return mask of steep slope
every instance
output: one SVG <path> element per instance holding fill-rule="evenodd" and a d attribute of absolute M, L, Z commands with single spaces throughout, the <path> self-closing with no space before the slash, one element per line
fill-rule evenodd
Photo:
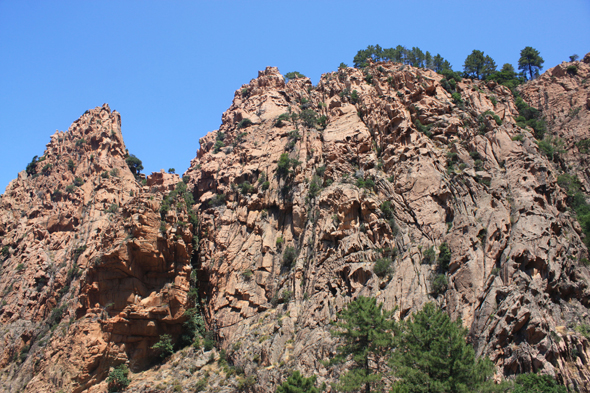
<path fill-rule="evenodd" d="M 335 344 L 328 326 L 345 303 L 357 295 L 375 296 L 402 319 L 433 299 L 465 323 L 479 355 L 489 355 L 504 376 L 533 371 L 548 373 L 581 390 L 588 390 L 588 340 L 572 330 L 587 318 L 588 294 L 588 270 L 579 262 L 588 256 L 579 229 L 565 205 L 565 193 L 558 187 L 552 164 L 541 154 L 531 133 L 515 126 L 514 117 L 518 115 L 511 92 L 502 86 L 466 80 L 457 83 L 454 97 L 441 86 L 442 77 L 430 71 L 387 63 L 373 64 L 365 70 L 347 69 L 324 75 L 316 88 L 305 78 L 285 82 L 276 69 L 270 67 L 237 92 L 219 130 L 202 139 L 202 147 L 187 173 L 194 188 L 200 220 L 200 287 L 208 315 L 232 363 L 258 379 L 254 391 L 269 391 L 292 368 L 319 375 L 319 381 L 333 381 L 341 370 L 322 364 L 334 354 Z M 437 269 L 431 252 L 446 242 L 452 253 L 448 269 Z M 375 260 L 392 258 L 392 272 L 381 277 L 374 273 Z M 325 130 L 313 123 L 309 109 L 326 118 Z"/>
<path fill-rule="evenodd" d="M 41 162 L 12 182 L 0 201 L 0 232 L 4 260 L 0 279 L 2 338 L 1 387 L 7 391 L 106 391 L 105 379 L 111 367 L 127 362 L 132 370 L 130 392 L 272 390 L 293 369 L 318 376 L 318 382 L 334 382 L 344 369 L 326 362 L 335 354 L 337 340 L 330 335 L 330 323 L 350 300 L 360 295 L 376 297 L 403 319 L 433 300 L 470 329 L 470 339 L 479 355 L 488 355 L 497 364 L 499 377 L 534 371 L 550 374 L 578 391 L 589 391 L 589 342 L 575 327 L 589 323 L 588 252 L 582 241 L 584 236 L 568 204 L 568 195 L 558 184 L 559 167 L 541 152 L 531 131 L 515 125 L 518 112 L 511 91 L 492 82 L 451 81 L 431 71 L 390 63 L 376 63 L 362 70 L 348 68 L 324 75 L 316 87 L 306 78 L 286 82 L 276 68 L 269 67 L 237 91 L 219 129 L 202 138 L 200 150 L 182 179 L 162 173 L 150 175 L 143 187 L 128 169 L 118 114 L 105 106 L 85 113 L 67 132 L 54 135 Z M 218 340 L 218 350 L 189 345 L 153 368 L 157 353 L 150 347 L 165 333 L 177 340 L 187 332 L 185 311 L 197 306 L 205 316 L 207 328 Z M 560 97 L 553 80 L 544 76 L 522 87 L 521 94 L 531 105 L 541 107 L 534 97 Z M 572 143 L 586 138 L 582 123 L 571 125 Z M 588 89 L 582 79 L 576 81 L 574 106 Z M 575 116 L 586 120 L 589 108 L 582 106 Z M 552 132 L 566 127 L 550 124 Z M 551 103 L 542 113 L 550 117 Z M 586 69 L 579 65 L 580 79 Z"/>
<path fill-rule="evenodd" d="M 81 391 L 104 380 L 111 366 L 127 361 L 134 370 L 144 368 L 155 358 L 151 347 L 163 333 L 179 334 L 188 298 L 192 237 L 191 224 L 179 226 L 179 222 L 188 222 L 185 208 L 169 212 L 162 223 L 159 211 L 162 195 L 156 183 L 152 188 L 140 186 L 125 163 L 126 154 L 120 128 L 120 115 L 105 106 L 87 112 L 66 131 L 54 134 L 42 158 L 10 184 L 0 203 L 0 233 L 4 252 L 0 290 L 2 294 L 0 364 L 4 371 L 0 377 L 1 391 L 24 391 L 34 392 Z M 179 178 L 172 175 L 161 175 L 151 182 L 165 184 L 162 176 Z"/>
<path fill-rule="evenodd" d="M 524 85 L 521 90 L 522 97 L 532 106 L 541 110 L 546 121 L 551 136 L 559 138 L 564 144 L 559 148 L 563 150 L 559 157 L 563 160 L 563 168 L 572 171 L 582 180 L 586 190 L 590 190 L 590 86 L 590 52 L 583 60 L 568 63 L 564 62 L 542 74 L 539 78 Z"/>

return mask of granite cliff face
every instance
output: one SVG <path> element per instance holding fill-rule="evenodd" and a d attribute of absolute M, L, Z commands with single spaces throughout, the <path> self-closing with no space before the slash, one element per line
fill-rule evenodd
<path fill-rule="evenodd" d="M 142 187 L 135 179 L 125 161 L 126 153 L 120 130 L 120 116 L 105 106 L 87 112 L 64 133 L 59 132 L 54 135 L 39 163 L 10 183 L 0 203 L 0 231 L 4 253 L 0 289 L 2 294 L 0 364 L 3 369 L 0 381 L 3 391 L 16 391 L 26 385 L 27 392 L 83 391 L 104 380 L 111 366 L 128 361 L 132 369 L 141 370 L 150 363 L 154 351 L 149 349 L 163 333 L 178 334 L 180 330 L 186 305 L 192 248 L 191 224 L 179 226 L 178 222 L 186 222 L 186 211 L 170 212 L 162 223 L 159 210 L 162 198 L 156 187 L 171 179 L 154 179 L 154 188 Z M 158 174 L 160 178 L 174 176 Z"/>
<path fill-rule="evenodd" d="M 105 391 L 108 369 L 126 361 L 134 373 L 128 392 L 193 391 L 206 379 L 209 391 L 235 391 L 237 386 L 259 392 L 272 391 L 291 369 L 318 375 L 318 382 L 334 382 L 342 369 L 325 363 L 335 354 L 336 339 L 331 337 L 329 324 L 350 300 L 358 295 L 374 296 L 401 319 L 433 300 L 470 329 L 470 339 L 479 355 L 488 355 L 498 365 L 498 377 L 540 370 L 581 391 L 589 391 L 589 341 L 573 328 L 589 321 L 589 271 L 583 262 L 588 256 L 581 229 L 567 205 L 567 194 L 556 182 L 561 168 L 540 151 L 531 131 L 516 126 L 517 110 L 512 93 L 500 84 L 463 80 L 447 92 L 448 82 L 432 71 L 383 62 L 361 70 L 349 68 L 323 75 L 316 87 L 307 79 L 286 80 L 271 66 L 237 92 L 218 129 L 201 139 L 201 148 L 183 178 L 195 204 L 175 203 L 176 209 L 162 209 L 180 177 L 161 173 L 152 174 L 143 187 L 127 167 L 118 114 L 105 106 L 83 115 L 66 133 L 55 134 L 33 176 L 22 172 L 0 199 L 0 234 L 4 250 L 0 289 L 4 300 L 0 315 L 3 328 L 0 380 L 5 391 Z M 579 62 L 576 77 L 555 67 L 521 89 L 522 97 L 546 115 L 550 132 L 566 139 L 568 149 L 587 137 L 588 104 L 580 105 L 588 95 L 588 63 Z M 156 353 L 150 349 L 162 334 L 181 336 L 186 310 L 195 306 L 190 286 L 198 288 L 200 308 L 223 353 L 187 347 L 155 367 Z M 436 255 L 447 246 L 452 257 L 444 270 L 436 266 Z M 245 373 L 237 375 L 211 361 L 221 356 Z M 580 155 L 570 154 L 567 159 L 588 175 Z M 390 269 L 376 270 L 376 261 L 391 261 Z M 573 97 L 565 107 L 563 93 Z M 579 107 L 574 117 L 563 114 Z"/>

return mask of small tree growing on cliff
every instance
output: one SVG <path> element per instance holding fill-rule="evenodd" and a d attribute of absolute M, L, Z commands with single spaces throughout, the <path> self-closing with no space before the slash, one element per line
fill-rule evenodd
<path fill-rule="evenodd" d="M 338 314 L 338 322 L 334 323 L 336 329 L 332 331 L 332 335 L 342 338 L 343 345 L 338 348 L 338 354 L 330 363 L 341 363 L 351 360 L 353 364 L 347 373 L 341 375 L 339 384 L 333 386 L 338 390 L 346 392 L 362 390 L 367 393 L 381 382 L 381 373 L 379 368 L 380 360 L 386 355 L 392 344 L 392 337 L 393 323 L 390 319 L 392 312 L 382 310 L 383 303 L 377 304 L 376 299 L 359 296 Z"/>
<path fill-rule="evenodd" d="M 521 56 L 518 62 L 519 69 L 524 71 L 526 73 L 528 70 L 531 80 L 533 79 L 533 75 L 539 72 L 543 67 L 544 59 L 540 55 L 539 51 L 531 47 L 525 47 L 520 53 Z"/>
<path fill-rule="evenodd" d="M 132 154 L 127 157 L 126 157 L 125 161 L 130 170 L 137 179 L 140 173 L 144 168 L 140 159 L 135 156 L 135 155 Z"/>
<path fill-rule="evenodd" d="M 407 393 L 442 393 L 477 392 L 485 388 L 491 389 L 493 382 L 488 379 L 494 374 L 494 365 L 488 358 L 476 358 L 473 348 L 467 344 L 465 339 L 467 331 L 462 325 L 460 320 L 453 322 L 448 315 L 431 303 L 426 303 L 422 310 L 413 315 L 410 319 L 400 323 L 396 329 L 394 350 L 390 362 L 394 375 L 399 379 L 394 383 L 392 392 Z"/>
<path fill-rule="evenodd" d="M 174 347 L 172 343 L 172 338 L 169 334 L 164 334 L 160 336 L 160 340 L 155 344 L 151 348 L 160 352 L 160 357 L 163 359 L 175 352 L 174 351 Z"/>
<path fill-rule="evenodd" d="M 108 392 L 120 392 L 126 389 L 130 383 L 128 376 L 129 371 L 127 365 L 123 364 L 114 368 L 109 374 L 106 381 L 108 385 Z"/>
<path fill-rule="evenodd" d="M 308 378 L 303 377 L 300 372 L 296 370 L 281 385 L 276 388 L 276 393 L 320 393 L 320 389 L 314 387 L 317 376 L 313 376 Z"/>

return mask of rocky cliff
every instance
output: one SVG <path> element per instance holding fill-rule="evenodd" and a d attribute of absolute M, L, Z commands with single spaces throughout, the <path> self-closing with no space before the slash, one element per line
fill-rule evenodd
<path fill-rule="evenodd" d="M 237 91 L 219 129 L 202 138 L 200 151 L 183 177 L 159 173 L 149 176 L 143 186 L 128 169 L 118 114 L 105 106 L 86 112 L 67 132 L 54 135 L 42 159 L 10 184 L 0 202 L 0 235 L 2 239 L 2 349 L 0 382 L 4 391 L 106 391 L 104 379 L 112 367 L 126 362 L 133 373 L 128 392 L 194 391 L 206 385 L 210 391 L 270 391 L 293 369 L 319 376 L 319 382 L 334 382 L 342 370 L 325 362 L 334 355 L 336 342 L 329 325 L 346 303 L 358 295 L 373 296 L 403 319 L 431 300 L 465 323 L 478 355 L 488 355 L 496 363 L 499 377 L 534 371 L 544 372 L 581 391 L 590 391 L 589 341 L 574 328 L 589 322 L 588 254 L 580 227 L 557 178 L 563 168 L 540 150 L 531 130 L 518 127 L 515 118 L 519 115 L 513 94 L 504 86 L 465 79 L 455 83 L 431 71 L 390 63 L 378 63 L 361 70 L 349 68 L 323 75 L 316 87 L 307 78 L 285 81 L 276 68 L 268 68 Z M 580 155 L 570 153 L 587 135 L 588 63 L 578 62 L 576 76 L 562 64 L 520 89 L 524 99 L 544 112 L 550 132 L 566 140 L 569 153 L 564 155 L 589 176 Z M 186 329 L 187 313 L 197 305 L 219 344 L 212 352 L 188 346 L 159 365 L 152 346 L 164 333 L 178 339 Z M 440 253 L 451 256 L 444 265 L 435 263 Z"/>

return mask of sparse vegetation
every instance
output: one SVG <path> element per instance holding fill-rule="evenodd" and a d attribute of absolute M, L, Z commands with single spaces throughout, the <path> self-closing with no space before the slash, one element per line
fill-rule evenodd
<path fill-rule="evenodd" d="M 131 382 L 128 378 L 129 371 L 127 365 L 121 364 L 110 371 L 106 381 L 108 385 L 108 392 L 120 392 L 126 389 Z"/>
<path fill-rule="evenodd" d="M 291 71 L 293 72 L 289 72 L 283 76 L 287 79 L 287 82 L 294 79 L 305 78 L 306 78 L 306 76 L 297 71 Z"/>
<path fill-rule="evenodd" d="M 377 276 L 382 278 L 386 276 L 394 274 L 393 273 L 393 268 L 392 266 L 393 262 L 391 258 L 380 258 L 375 261 L 373 268 L 373 271 Z"/>
<path fill-rule="evenodd" d="M 174 353 L 174 347 L 172 343 L 172 338 L 169 334 L 164 334 L 160 336 L 160 340 L 151 347 L 151 348 L 159 352 L 161 358 L 165 358 Z"/>
<path fill-rule="evenodd" d="M 225 200 L 226 198 L 225 194 L 218 194 L 214 196 L 208 203 L 210 207 L 214 207 L 221 206 L 225 204 Z"/>
<path fill-rule="evenodd" d="M 297 257 L 297 250 L 292 246 L 287 246 L 283 254 L 283 266 L 289 269 L 291 269 L 292 268 Z"/>
<path fill-rule="evenodd" d="M 237 128 L 240 129 L 248 127 L 252 125 L 253 124 L 251 120 L 247 118 L 244 118 L 238 123 Z"/>

